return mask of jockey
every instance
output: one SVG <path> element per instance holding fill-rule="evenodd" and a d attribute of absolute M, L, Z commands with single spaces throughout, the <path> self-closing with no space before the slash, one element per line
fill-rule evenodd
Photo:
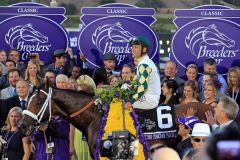
<path fill-rule="evenodd" d="M 150 42 L 148 38 L 144 36 L 138 36 L 133 39 L 130 43 L 132 46 L 132 57 L 138 60 L 137 73 L 138 84 L 137 93 L 133 95 L 130 99 L 130 102 L 125 103 L 125 108 L 129 108 L 132 106 L 137 109 L 146 109 L 144 110 L 156 108 L 159 102 L 161 91 L 160 76 L 157 68 L 153 61 L 150 59 L 147 53 L 149 50 L 150 46 Z"/>

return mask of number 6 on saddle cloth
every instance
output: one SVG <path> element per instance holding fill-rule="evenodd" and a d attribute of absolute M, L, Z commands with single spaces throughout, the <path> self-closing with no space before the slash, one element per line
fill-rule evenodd
<path fill-rule="evenodd" d="M 148 110 L 144 110 L 136 109 L 135 110 L 138 115 L 138 119 L 141 125 L 142 131 L 144 135 L 147 140 L 161 139 L 176 138 L 177 136 L 177 126 L 175 120 L 174 106 L 166 105 L 161 105 L 156 108 Z"/>

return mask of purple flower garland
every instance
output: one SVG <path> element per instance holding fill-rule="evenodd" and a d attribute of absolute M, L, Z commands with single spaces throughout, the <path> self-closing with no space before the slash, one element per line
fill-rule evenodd
<path fill-rule="evenodd" d="M 106 109 L 104 112 L 104 114 L 102 118 L 102 122 L 98 132 L 97 141 L 96 147 L 95 151 L 94 160 L 99 160 L 100 144 L 100 140 L 101 142 L 104 132 L 104 128 L 106 125 L 108 114 L 110 109 L 109 109 L 110 107 L 108 103 L 105 103 Z"/>
<path fill-rule="evenodd" d="M 134 122 L 135 129 L 136 129 L 139 136 L 139 139 L 143 146 L 145 159 L 148 159 L 149 157 L 149 151 L 150 151 L 148 143 L 145 138 L 142 132 L 142 130 L 140 126 L 140 124 L 138 120 L 138 117 L 134 110 L 132 110 L 132 113 L 131 111 L 130 115 L 132 118 Z"/>

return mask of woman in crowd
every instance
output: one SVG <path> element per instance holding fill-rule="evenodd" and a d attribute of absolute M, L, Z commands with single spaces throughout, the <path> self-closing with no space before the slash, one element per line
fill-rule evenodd
<path fill-rule="evenodd" d="M 96 86 L 92 78 L 87 75 L 81 75 L 77 80 L 78 85 L 78 89 L 76 90 L 80 91 L 81 90 L 86 92 L 95 94 L 96 92 Z"/>
<path fill-rule="evenodd" d="M 2 67 L 2 75 L 5 75 L 7 72 L 6 68 L 5 63 L 7 59 L 7 54 L 5 50 L 0 49 L 0 64 Z"/>
<path fill-rule="evenodd" d="M 112 87 L 118 85 L 119 81 L 119 77 L 114 75 L 113 75 L 109 77 L 110 87 Z"/>
<path fill-rule="evenodd" d="M 172 79 L 166 79 L 168 80 L 164 80 L 162 84 L 162 92 L 161 92 L 162 94 L 160 98 L 160 104 L 166 104 L 170 105 L 179 104 L 179 99 L 176 95 L 176 93 L 178 86 L 176 81 Z"/>
<path fill-rule="evenodd" d="M 40 75 L 40 68 L 39 64 L 35 61 L 34 60 L 30 60 L 28 63 L 25 73 L 25 81 L 26 79 L 29 83 L 31 87 L 30 90 L 31 93 L 38 87 L 43 83 L 43 81 Z"/>
<path fill-rule="evenodd" d="M 240 90 L 240 68 L 236 66 L 237 67 L 233 67 L 229 69 L 227 76 L 228 86 L 227 91 L 227 95 L 228 95 L 234 99 L 238 104 L 240 107 L 240 92 L 239 94 Z"/>
<path fill-rule="evenodd" d="M 10 160 L 28 160 L 30 159 L 31 151 L 30 146 L 31 142 L 29 137 L 22 134 L 18 128 L 20 122 L 22 118 L 22 109 L 19 107 L 14 107 L 9 111 L 6 122 L 7 126 L 4 127 L 1 134 L 5 142 L 3 145 L 3 159 Z"/>
<path fill-rule="evenodd" d="M 209 82 L 211 83 L 207 83 L 204 87 L 204 92 L 203 94 L 205 99 L 202 101 L 202 103 L 213 106 L 216 106 L 218 102 L 216 99 L 216 97 L 218 90 L 216 86 L 215 86 L 213 82 Z"/>
<path fill-rule="evenodd" d="M 121 79 L 124 80 L 130 80 L 134 78 L 135 74 L 135 68 L 132 66 L 128 64 L 124 64 L 126 65 L 123 65 L 121 72 Z"/>
<path fill-rule="evenodd" d="M 68 80 L 67 87 L 68 89 L 72 90 L 77 91 L 77 80 L 73 78 L 69 78 Z"/>
<path fill-rule="evenodd" d="M 184 88 L 183 97 L 181 101 L 181 104 L 187 104 L 191 102 L 198 102 L 197 98 L 198 96 L 197 90 L 196 88 L 196 84 L 193 80 L 189 80 L 184 83 Z"/>
<path fill-rule="evenodd" d="M 197 65 L 193 64 L 189 64 L 186 69 L 186 75 L 188 80 L 197 81 L 196 79 L 197 77 L 198 72 L 198 68 Z"/>
<path fill-rule="evenodd" d="M 90 160 L 91 158 L 90 159 L 89 149 L 87 144 L 83 139 L 85 138 L 82 134 L 78 129 L 74 128 L 74 145 L 76 154 L 78 159 L 80 160 L 84 159 L 85 160 Z M 92 78 L 86 75 L 81 75 L 77 80 L 78 87 L 78 91 L 84 91 L 93 94 L 95 94 L 96 86 Z"/>

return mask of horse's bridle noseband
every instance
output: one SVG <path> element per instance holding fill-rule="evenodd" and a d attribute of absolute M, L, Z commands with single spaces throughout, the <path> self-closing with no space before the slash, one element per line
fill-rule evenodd
<path fill-rule="evenodd" d="M 40 123 L 47 108 L 49 105 L 49 121 L 50 121 L 52 116 L 51 115 L 51 100 L 52 92 L 52 88 L 50 87 L 48 92 L 47 94 L 44 90 L 40 90 L 40 92 L 44 93 L 47 97 L 43 105 L 40 110 L 37 114 L 37 115 L 32 112 L 28 110 L 24 110 L 22 113 L 23 115 L 27 115 L 31 117 L 32 118 L 38 122 L 36 123 Z M 35 94 L 32 96 L 31 97 L 28 104 L 29 105 L 32 100 L 33 97 L 37 95 Z M 28 105 L 27 109 L 29 107 Z"/>
<path fill-rule="evenodd" d="M 40 90 L 40 92 L 44 93 L 47 97 L 43 105 L 40 110 L 37 114 L 37 115 L 32 112 L 28 110 L 24 110 L 22 113 L 23 115 L 27 115 L 31 117 L 32 118 L 37 121 L 38 124 L 42 122 L 41 121 L 46 110 L 49 105 L 49 120 L 47 121 L 50 121 L 52 116 L 51 113 L 51 99 L 52 93 L 52 89 L 50 86 L 49 91 L 47 94 L 44 90 Z M 98 100 L 98 99 L 93 98 L 95 99 L 92 100 L 82 108 L 78 111 L 74 113 L 73 113 L 68 117 L 73 118 L 80 114 L 86 110 L 94 103 L 96 103 L 94 102 Z M 34 94 L 30 99 L 28 104 L 29 105 L 32 100 L 32 98 L 36 96 L 36 94 Z M 28 108 L 30 106 L 26 107 Z"/>

